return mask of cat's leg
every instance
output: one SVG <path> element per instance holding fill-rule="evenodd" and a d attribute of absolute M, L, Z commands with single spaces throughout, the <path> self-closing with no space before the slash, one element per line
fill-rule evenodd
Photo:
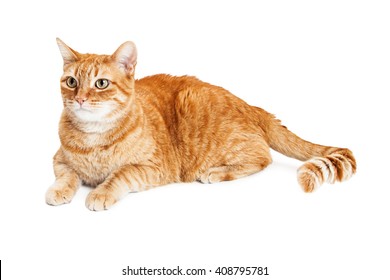
<path fill-rule="evenodd" d="M 55 159 L 54 164 L 54 170 L 56 179 L 53 185 L 47 190 L 46 195 L 46 203 L 50 205 L 58 205 L 65 204 L 70 202 L 81 185 L 81 181 L 75 171 L 70 168 L 70 167 L 63 163 L 58 163 Z"/>
<path fill-rule="evenodd" d="M 198 181 L 205 183 L 214 183 L 224 181 L 229 181 L 253 174 L 262 170 L 269 165 L 272 161 L 269 148 L 264 139 L 258 137 L 247 141 L 243 141 L 238 145 L 231 145 L 226 150 L 230 151 L 222 156 L 223 160 L 216 162 L 198 177 Z"/>
<path fill-rule="evenodd" d="M 265 160 L 256 164 L 232 165 L 213 167 L 210 168 L 200 176 L 199 181 L 203 183 L 214 183 L 224 181 L 228 181 L 233 180 L 247 176 L 255 173 L 260 171 L 266 167 L 272 160 L 265 159 Z"/>
<path fill-rule="evenodd" d="M 150 166 L 134 165 L 125 165 L 108 176 L 106 180 L 90 192 L 86 200 L 86 207 L 91 210 L 98 211 L 107 209 L 118 201 L 128 193 L 142 191 L 154 186 L 160 185 L 164 182 L 160 182 L 161 172 L 159 169 Z"/>

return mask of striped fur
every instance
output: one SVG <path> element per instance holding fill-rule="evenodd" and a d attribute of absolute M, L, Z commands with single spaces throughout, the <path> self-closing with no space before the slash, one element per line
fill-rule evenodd
<path fill-rule="evenodd" d="M 271 114 L 262 109 L 249 105 L 223 88 L 211 85 L 189 76 L 177 77 L 166 75 L 155 75 L 138 80 L 134 79 L 137 54 L 135 46 L 132 42 L 123 43 L 113 55 L 80 54 L 58 40 L 58 44 L 64 60 L 64 73 L 61 79 L 61 90 L 64 108 L 59 125 L 60 148 L 54 157 L 54 169 L 56 180 L 46 193 L 46 202 L 51 205 L 58 205 L 70 202 L 82 183 L 94 187 L 86 199 L 86 206 L 91 210 L 101 210 L 109 208 L 129 192 L 137 192 L 170 183 L 199 181 L 205 184 L 236 179 L 258 172 L 271 163 L 270 148 L 286 155 L 306 162 L 298 170 L 298 181 L 305 192 L 311 192 L 324 182 L 332 183 L 350 178 L 356 171 L 356 162 L 350 150 L 319 145 L 303 140 L 288 130 Z M 98 87 L 99 78 L 109 81 L 106 88 Z"/>
<path fill-rule="evenodd" d="M 298 181 L 305 192 L 312 192 L 322 184 L 326 182 L 332 184 L 338 181 L 340 182 L 351 178 L 356 171 L 356 163 L 351 151 L 347 149 L 339 149 L 322 157 L 315 157 L 305 162 L 298 170 Z"/>
<path fill-rule="evenodd" d="M 259 112 L 267 122 L 266 129 L 269 143 L 271 148 L 287 156 L 301 160 L 306 162 L 298 169 L 298 181 L 302 188 L 306 192 L 312 192 L 325 182 L 333 184 L 337 181 L 341 182 L 350 178 L 356 171 L 356 161 L 351 151 L 347 149 L 331 147 L 315 144 L 302 139 L 280 124 L 280 121 L 272 117 L 267 119 L 265 110 L 257 108 Z"/>

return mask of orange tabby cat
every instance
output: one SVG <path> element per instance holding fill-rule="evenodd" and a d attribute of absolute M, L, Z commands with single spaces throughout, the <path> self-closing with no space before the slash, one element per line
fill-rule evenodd
<path fill-rule="evenodd" d="M 91 210 L 107 209 L 127 194 L 174 182 L 189 182 L 197 180 L 203 183 L 211 183 L 235 179 L 258 172 L 271 163 L 270 148 L 286 155 L 306 162 L 298 169 L 298 181 L 305 192 L 311 192 L 325 182 L 332 183 L 350 178 L 356 172 L 356 163 L 351 150 L 313 144 L 298 137 L 281 124 L 273 115 L 260 108 L 249 105 L 223 88 L 206 83 L 190 76 L 176 77 L 165 75 L 157 75 L 135 80 L 134 73 L 137 60 L 136 46 L 131 42 L 123 43 L 113 55 L 80 54 L 57 39 L 64 62 L 64 73 L 61 79 L 61 89 L 64 108 L 59 126 L 60 148 L 54 157 L 54 169 L 56 180 L 46 193 L 46 202 L 51 205 L 70 203 L 81 183 L 95 187 L 86 198 L 86 206 Z"/>

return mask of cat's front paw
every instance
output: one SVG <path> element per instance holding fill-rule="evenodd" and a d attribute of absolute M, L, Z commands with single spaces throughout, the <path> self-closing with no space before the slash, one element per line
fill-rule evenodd
<path fill-rule="evenodd" d="M 63 187 L 55 185 L 54 185 L 48 189 L 46 193 L 46 203 L 50 205 L 54 205 L 55 206 L 65 204 L 71 202 L 71 201 L 75 194 L 75 190 L 72 189 L 68 187 Z"/>
<path fill-rule="evenodd" d="M 115 198 L 111 193 L 111 192 L 103 188 L 102 189 L 98 188 L 89 193 L 86 200 L 86 206 L 89 210 L 96 211 L 106 210 L 110 208 L 113 204 L 115 204 L 117 200 Z"/>

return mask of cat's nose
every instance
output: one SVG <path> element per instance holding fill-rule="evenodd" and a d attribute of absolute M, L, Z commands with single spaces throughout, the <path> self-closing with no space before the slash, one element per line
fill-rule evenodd
<path fill-rule="evenodd" d="M 82 97 L 76 96 L 75 99 L 81 106 L 87 99 L 86 97 Z"/>

